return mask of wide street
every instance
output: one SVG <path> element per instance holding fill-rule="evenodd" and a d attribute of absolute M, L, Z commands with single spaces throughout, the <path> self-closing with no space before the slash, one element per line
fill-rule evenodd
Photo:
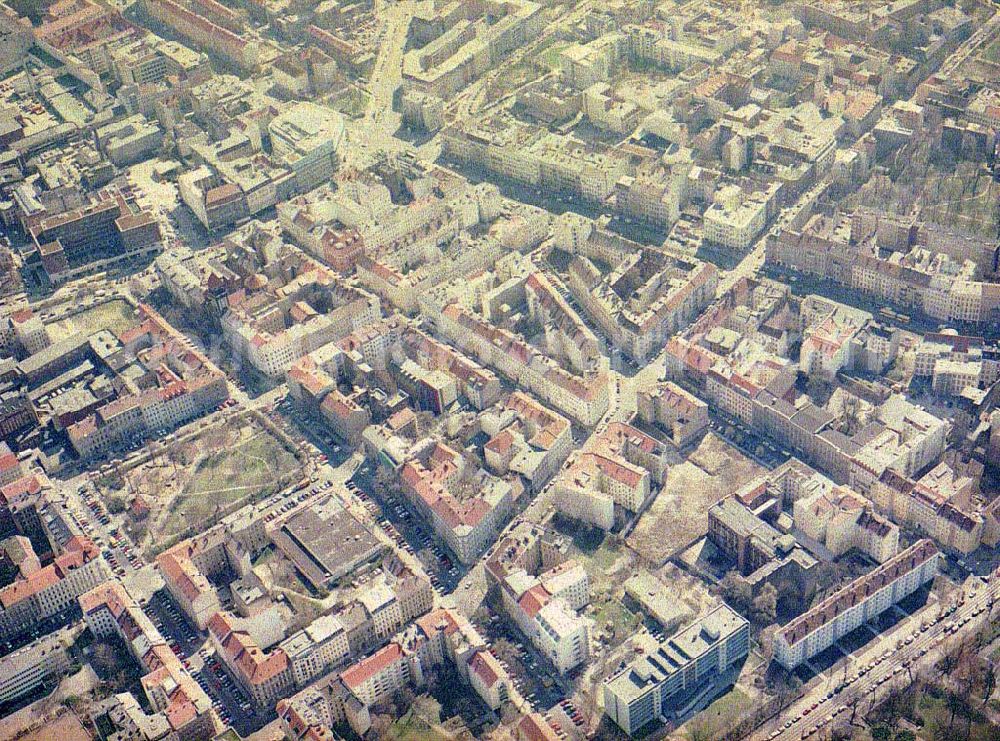
<path fill-rule="evenodd" d="M 953 649 L 993 615 L 998 583 L 995 573 L 986 586 L 978 578 L 967 582 L 964 600 L 952 615 L 940 615 L 946 605 L 930 604 L 873 640 L 862 650 L 851 654 L 853 672 L 846 680 L 848 685 L 837 694 L 834 689 L 844 680 L 840 671 L 821 674 L 810 682 L 801 698 L 784 710 L 777 718 L 762 725 L 752 736 L 757 741 L 787 741 L 813 737 L 845 713 L 850 713 L 854 702 L 867 704 L 879 699 L 878 691 L 907 686 L 918 670 L 931 668 L 946 651 Z M 903 645 L 897 649 L 896 644 L 901 641 Z"/>

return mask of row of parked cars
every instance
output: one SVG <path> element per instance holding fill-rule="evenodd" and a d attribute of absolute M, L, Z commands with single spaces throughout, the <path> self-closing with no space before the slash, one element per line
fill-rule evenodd
<path fill-rule="evenodd" d="M 933 619 L 924 621 L 917 627 L 896 642 L 895 649 L 888 649 L 858 669 L 825 695 L 804 710 L 801 714 L 787 720 L 782 728 L 777 729 L 770 734 L 769 739 L 774 739 L 796 723 L 803 719 L 823 704 L 855 683 L 882 664 L 894 658 L 899 651 L 912 644 L 933 626 L 947 620 L 943 631 L 933 638 L 935 643 L 942 641 L 946 635 L 957 631 L 974 617 L 983 613 L 987 608 L 981 604 L 969 614 L 956 621 L 948 620 L 965 600 L 964 593 L 960 600 L 952 604 Z M 801 738 L 806 739 L 821 731 L 823 726 L 830 722 L 839 714 L 847 710 L 847 705 L 840 705 L 822 721 L 814 726 L 803 730 Z M 881 686 L 909 669 L 913 662 L 912 658 L 907 658 L 877 680 L 876 686 Z M 923 646 L 917 652 L 915 658 L 924 657 L 929 651 L 931 646 Z M 975 597 L 977 593 L 973 592 L 971 596 Z"/>

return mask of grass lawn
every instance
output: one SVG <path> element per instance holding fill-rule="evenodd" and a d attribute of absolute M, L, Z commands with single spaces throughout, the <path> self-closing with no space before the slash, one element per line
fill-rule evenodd
<path fill-rule="evenodd" d="M 985 61 L 995 63 L 1000 63 L 1000 40 L 996 40 L 987 47 L 983 52 L 981 56 Z"/>
<path fill-rule="evenodd" d="M 710 732 L 708 737 L 713 738 L 717 737 L 722 733 L 737 719 L 749 710 L 752 704 L 750 697 L 743 691 L 734 687 L 731 691 L 720 697 L 707 708 L 696 716 L 692 722 L 707 728 Z"/>
<path fill-rule="evenodd" d="M 641 617 L 628 610 L 618 599 L 612 598 L 595 601 L 596 612 L 594 616 L 598 630 L 604 631 L 608 623 L 612 624 L 616 641 L 624 640 L 635 632 L 641 621 Z"/>
<path fill-rule="evenodd" d="M 546 66 L 554 70 L 560 68 L 560 53 L 569 46 L 571 42 L 565 41 L 558 41 L 549 46 L 540 56 L 540 61 Z"/>
<path fill-rule="evenodd" d="M 449 739 L 453 737 L 440 727 L 440 704 L 428 697 L 418 697 L 409 711 L 393 723 L 387 734 L 387 738 L 397 741 L 419 741 L 441 739 Z"/>
<path fill-rule="evenodd" d="M 49 327 L 51 333 L 60 339 L 77 334 L 89 335 L 101 330 L 108 330 L 117 333 L 133 328 L 138 325 L 138 320 L 132 308 L 126 301 L 114 300 L 99 305 L 57 322 Z"/>
<path fill-rule="evenodd" d="M 255 496 L 265 496 L 271 493 L 279 474 L 297 466 L 297 460 L 277 439 L 265 432 L 259 432 L 251 438 L 233 449 L 224 449 L 210 454 L 198 462 L 193 475 L 171 505 L 171 512 L 162 535 L 168 539 L 179 534 L 196 522 L 202 528 L 215 521 L 219 513 L 226 513 L 233 507 Z"/>

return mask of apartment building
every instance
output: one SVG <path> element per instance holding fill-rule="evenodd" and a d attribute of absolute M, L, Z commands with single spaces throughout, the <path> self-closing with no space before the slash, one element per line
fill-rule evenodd
<path fill-rule="evenodd" d="M 74 604 L 79 596 L 112 576 L 111 570 L 102 557 L 96 545 L 87 538 L 77 535 L 68 542 L 53 562 L 0 589 L 0 639 L 9 640 L 24 633 L 41 620 L 54 616 Z"/>
<path fill-rule="evenodd" d="M 750 634 L 748 621 L 723 603 L 671 637 L 658 641 L 647 634 L 634 638 L 637 657 L 627 667 L 605 679 L 603 687 L 605 715 L 632 737 L 645 727 L 683 716 L 686 710 L 705 697 L 717 692 L 736 678 L 729 672 L 749 654 Z"/>
<path fill-rule="evenodd" d="M 438 609 L 416 621 L 382 648 L 338 673 L 329 675 L 295 695 L 278 703 L 277 710 L 283 731 L 292 738 L 329 738 L 335 725 L 345 723 L 361 736 L 371 728 L 370 707 L 384 701 L 398 691 L 411 686 L 420 687 L 426 683 L 428 670 L 447 661 L 456 667 L 460 676 L 491 706 L 495 700 L 503 701 L 508 697 L 510 680 L 498 663 L 484 657 L 486 644 L 466 618 L 449 609 Z"/>
<path fill-rule="evenodd" d="M 974 483 L 971 478 L 959 475 L 945 462 L 941 462 L 917 480 L 904 476 L 893 470 L 887 470 L 871 487 L 871 497 L 876 506 L 895 521 L 908 525 L 931 537 L 943 548 L 967 554 L 977 549 L 983 540 L 986 523 L 985 512 L 972 496 Z"/>
<path fill-rule="evenodd" d="M 607 529 L 639 510 L 656 486 L 662 484 L 668 467 L 666 460 L 667 450 L 663 443 L 632 426 L 619 422 L 611 422 L 591 439 L 569 468 L 560 473 L 555 483 L 556 504 L 560 511 L 569 516 Z"/>
<path fill-rule="evenodd" d="M 564 360 L 573 372 L 580 374 L 598 367 L 602 359 L 601 346 L 598 339 L 558 291 L 549 277 L 539 272 L 532 272 L 525 278 L 524 287 L 529 316 L 536 321 L 544 333 L 546 350 L 551 357 Z"/>
<path fill-rule="evenodd" d="M 303 629 L 291 635 L 280 643 L 280 649 L 288 656 L 295 685 L 302 687 L 335 669 L 346 664 L 352 654 L 346 632 L 337 615 L 324 615 L 317 618 Z"/>
<path fill-rule="evenodd" d="M 774 194 L 753 194 L 747 197 L 738 186 L 728 186 L 719 190 L 714 201 L 704 213 L 704 234 L 707 241 L 718 244 L 740 253 L 747 251 L 762 232 L 767 224 L 770 208 L 770 202 Z"/>
<path fill-rule="evenodd" d="M 44 636 L 25 646 L 0 658 L 0 703 L 9 703 L 47 683 L 57 683 L 67 671 L 70 665 L 69 649 L 72 644 L 73 636 L 70 630 L 60 630 Z"/>
<path fill-rule="evenodd" d="M 833 487 L 796 500 L 794 504 L 793 517 L 795 524 L 805 535 L 826 547 L 834 557 L 838 556 L 855 547 L 879 563 L 884 563 L 897 553 L 899 546 L 899 527 L 892 521 L 874 511 L 871 502 L 846 487 Z"/>
<path fill-rule="evenodd" d="M 557 472 L 570 453 L 573 444 L 571 425 L 567 419 L 545 407 L 523 392 L 517 391 L 510 395 L 505 403 L 480 415 L 479 420 L 482 430 L 490 439 L 482 446 L 486 469 L 498 476 L 505 476 L 511 473 L 517 474 L 530 484 L 532 491 L 539 491 Z"/>
<path fill-rule="evenodd" d="M 66 433 L 77 454 L 84 459 L 105 453 L 126 441 L 141 438 L 158 429 L 172 429 L 216 407 L 228 397 L 228 387 L 224 374 L 206 365 L 203 357 L 181 344 L 164 322 L 147 307 L 142 307 L 141 314 L 146 318 L 143 324 L 121 333 L 116 339 L 117 345 L 108 349 L 108 353 L 119 350 L 134 357 L 136 366 L 149 382 L 139 387 L 134 384 L 125 387 L 123 392 L 100 406 L 92 413 L 67 427 Z"/>
<path fill-rule="evenodd" d="M 427 372 L 441 372 L 454 381 L 456 391 L 466 398 L 475 409 L 483 410 L 499 401 L 501 394 L 501 383 L 496 374 L 450 346 L 440 342 L 418 329 L 408 327 L 401 337 L 401 347 L 407 358 Z M 417 390 L 416 399 L 430 401 L 430 408 L 440 413 L 443 407 L 440 395 L 419 382 L 426 379 L 426 374 L 419 373 L 412 381 L 410 394 Z"/>
<path fill-rule="evenodd" d="M 939 568 L 940 552 L 931 540 L 921 540 L 870 572 L 856 579 L 784 626 L 774 636 L 774 659 L 789 671 L 822 651 L 847 634 L 878 616 L 934 578 Z"/>
<path fill-rule="evenodd" d="M 260 42 L 245 38 L 241 28 L 235 24 L 227 14 L 207 13 L 204 4 L 191 0 L 144 0 L 142 4 L 144 12 L 187 40 L 195 47 L 217 55 L 247 72 L 256 70 L 260 62 Z"/>
<path fill-rule="evenodd" d="M 639 363 L 658 353 L 670 337 L 687 326 L 715 299 L 718 271 L 714 265 L 691 257 L 641 245 L 621 237 L 580 217 L 563 220 L 556 234 L 557 244 L 576 256 L 569 266 L 568 287 L 582 307 L 617 349 Z M 611 271 L 597 267 L 600 262 L 611 264 Z"/>
<path fill-rule="evenodd" d="M 294 675 L 291 662 L 282 645 L 265 652 L 248 632 L 238 627 L 232 614 L 219 611 L 210 619 L 207 626 L 213 645 L 227 672 L 248 696 L 259 706 L 269 707 L 288 694 L 294 686 Z"/>
<path fill-rule="evenodd" d="M 223 337 L 258 370 L 269 377 L 282 377 L 296 360 L 324 345 L 335 341 L 380 319 L 381 310 L 378 298 L 364 290 L 344 282 L 329 270 L 305 258 L 296 276 L 281 286 L 275 286 L 240 301 L 232 301 L 222 321 Z M 317 311 L 314 305 L 329 307 L 325 312 Z"/>
<path fill-rule="evenodd" d="M 697 439 L 709 424 L 709 414 L 708 405 L 703 401 L 671 381 L 657 383 L 650 388 L 637 390 L 637 414 L 644 423 L 659 426 L 667 431 L 675 446 L 682 447 Z"/>
<path fill-rule="evenodd" d="M 916 224 L 904 242 L 888 242 L 884 233 L 879 235 L 864 214 L 856 214 L 853 219 L 845 216 L 836 221 L 822 215 L 813 216 L 801 230 L 785 229 L 767 241 L 766 260 L 771 264 L 831 280 L 907 311 L 919 311 L 934 319 L 947 322 L 957 321 L 978 324 L 988 321 L 1000 304 L 1000 288 L 995 284 L 976 280 L 975 262 L 968 260 L 960 261 L 922 246 L 922 225 Z"/>

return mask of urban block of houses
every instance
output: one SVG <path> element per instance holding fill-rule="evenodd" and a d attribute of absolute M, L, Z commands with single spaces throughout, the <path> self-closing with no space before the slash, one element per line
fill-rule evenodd
<path fill-rule="evenodd" d="M 60 550 L 51 563 L 30 572 L 0 589 L 0 637 L 7 641 L 17 638 L 27 632 L 40 621 L 55 616 L 75 604 L 79 596 L 111 577 L 112 573 L 94 542 L 83 536 L 74 536 Z"/>
<path fill-rule="evenodd" d="M 736 667 L 742 664 L 750 650 L 750 627 L 747 620 L 722 603 L 673 635 L 659 640 L 648 634 L 641 634 L 632 640 L 635 650 L 635 658 L 603 681 L 604 714 L 630 736 L 634 736 L 641 730 L 654 724 L 683 719 L 690 710 L 732 684 Z"/>
<path fill-rule="evenodd" d="M 489 654 L 487 645 L 468 621 L 454 610 L 439 608 L 416 620 L 383 648 L 339 672 L 328 675 L 295 695 L 278 703 L 277 710 L 282 729 L 291 738 L 332 738 L 332 727 L 346 723 L 360 736 L 371 728 L 371 708 L 407 688 L 418 688 L 426 685 L 435 668 L 449 662 L 490 708 L 496 709 L 509 698 L 513 688 L 500 663 Z"/>
<path fill-rule="evenodd" d="M 535 528 L 519 528 L 497 543 L 486 561 L 487 582 L 499 606 L 518 626 L 521 631 L 560 674 L 565 674 L 586 661 L 590 654 L 591 620 L 580 613 L 590 602 L 589 578 L 583 566 L 560 551 L 557 544 Z"/>
<path fill-rule="evenodd" d="M 120 391 L 89 414 L 66 427 L 67 437 L 78 455 L 85 459 L 119 448 L 124 442 L 142 438 L 158 430 L 172 429 L 217 407 L 229 397 L 227 380 L 222 372 L 208 364 L 204 356 L 190 348 L 166 322 L 148 307 L 140 307 L 140 315 L 145 321 L 115 337 L 106 332 L 98 339 L 97 350 Z"/>
<path fill-rule="evenodd" d="M 464 309 L 455 302 L 444 307 L 436 318 L 437 330 L 458 348 L 470 354 L 482 363 L 522 386 L 559 412 L 584 425 L 595 425 L 608 408 L 608 375 L 603 371 L 581 375 L 574 374 L 534 348 L 512 332 L 497 327 Z"/>
<path fill-rule="evenodd" d="M 613 347 L 637 362 L 645 361 L 660 351 L 668 338 L 688 326 L 715 297 L 719 271 L 712 264 L 662 249 L 643 246 L 625 239 L 584 219 L 564 217 L 556 231 L 555 245 L 575 255 L 569 267 L 569 288 L 584 310 L 611 341 Z M 612 265 L 610 270 L 599 268 L 598 263 Z"/>
<path fill-rule="evenodd" d="M 801 230 L 786 229 L 768 240 L 766 258 L 769 263 L 836 282 L 906 311 L 915 311 L 937 320 L 947 322 L 958 321 L 976 325 L 990 321 L 1000 304 L 1000 285 L 976 279 L 976 265 L 971 259 L 960 260 L 928 248 L 928 238 L 922 224 L 914 223 L 911 228 L 892 231 L 878 228 L 879 221 L 875 216 L 860 212 L 834 219 L 821 215 L 813 216 Z"/>
<path fill-rule="evenodd" d="M 120 734 L 128 738 L 163 738 L 178 739 L 211 737 L 218 731 L 217 722 L 211 699 L 190 674 L 152 622 L 119 581 L 109 580 L 80 595 L 79 602 L 85 623 L 95 638 L 116 637 L 126 646 L 133 660 L 137 662 L 145 674 L 141 679 L 141 685 L 151 712 L 145 711 L 131 693 L 121 693 L 114 697 L 107 716 Z"/>
<path fill-rule="evenodd" d="M 631 425 L 619 422 L 611 422 L 589 440 L 587 445 L 568 468 L 561 472 L 555 482 L 556 506 L 565 515 L 606 529 L 610 529 L 641 509 L 642 505 L 664 480 L 668 467 L 666 460 L 667 448 L 662 442 Z"/>
<path fill-rule="evenodd" d="M 378 299 L 364 290 L 348 285 L 331 271 L 308 258 L 303 258 L 294 273 L 279 274 L 269 278 L 261 276 L 259 292 L 230 298 L 229 310 L 222 318 L 223 335 L 227 342 L 258 371 L 269 377 L 283 376 L 293 362 L 323 345 L 333 342 L 380 318 L 381 312 Z"/>
<path fill-rule="evenodd" d="M 861 625 L 872 620 L 937 576 L 941 554 L 931 540 L 921 540 L 871 571 L 856 579 L 785 625 L 776 633 L 774 643 L 774 659 L 786 669 L 792 669 L 819 653 Z"/>

